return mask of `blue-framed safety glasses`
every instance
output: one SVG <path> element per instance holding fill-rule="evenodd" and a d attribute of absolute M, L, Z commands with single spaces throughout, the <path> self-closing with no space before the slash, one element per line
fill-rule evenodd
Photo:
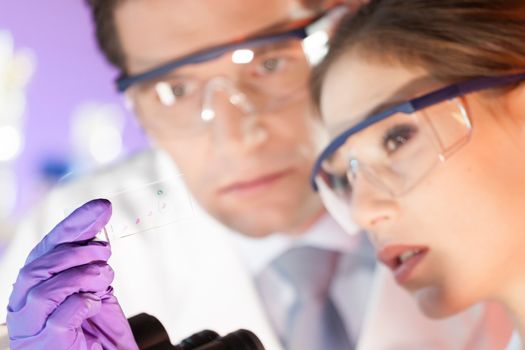
<path fill-rule="evenodd" d="M 320 59 L 326 52 L 327 48 L 329 22 L 327 18 L 333 17 L 336 10 L 332 10 L 327 14 L 287 24 L 282 31 L 268 31 L 269 34 L 259 35 L 192 53 L 136 75 L 123 75 L 116 81 L 119 91 L 127 93 L 138 110 L 144 126 L 160 135 L 173 136 L 176 132 L 189 133 L 201 130 L 214 119 L 221 109 L 234 107 L 244 115 L 263 115 L 282 110 L 294 103 L 299 103 L 308 97 L 307 86 L 311 65 Z"/>
<path fill-rule="evenodd" d="M 395 196 L 403 195 L 421 181 L 438 163 L 442 162 L 468 142 L 472 127 L 462 96 L 487 89 L 503 87 L 520 82 L 525 79 L 525 73 L 494 77 L 482 77 L 449 86 L 400 104 L 379 113 L 367 117 L 335 138 L 320 155 L 314 166 L 311 178 L 312 187 L 319 193 L 327 209 L 343 227 L 352 233 L 355 226 L 350 217 L 350 208 L 353 190 L 358 179 L 363 178 L 377 188 Z"/>

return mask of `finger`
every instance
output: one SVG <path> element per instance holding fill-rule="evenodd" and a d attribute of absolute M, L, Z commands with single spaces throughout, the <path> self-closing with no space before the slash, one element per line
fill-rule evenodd
<path fill-rule="evenodd" d="M 87 338 L 92 337 L 96 337 L 102 346 L 103 349 L 117 349 L 121 345 L 126 344 L 126 349 L 134 349 L 134 337 L 130 325 L 121 308 L 116 298 L 110 290 L 106 295 L 101 298 L 101 305 L 100 312 L 86 320 L 82 326 L 83 331 Z M 97 337 L 100 334 L 107 334 L 107 337 Z"/>
<path fill-rule="evenodd" d="M 46 323 L 46 327 L 50 327 L 50 329 L 66 329 L 73 330 L 81 327 L 83 321 L 99 313 L 100 312 L 101 302 L 100 298 L 91 293 L 78 293 L 70 296 L 55 310 Z"/>
<path fill-rule="evenodd" d="M 69 297 L 64 302 L 51 316 L 46 324 L 46 330 L 50 330 L 53 334 L 55 330 L 59 332 L 65 329 L 70 332 L 77 332 L 80 336 L 75 339 L 75 343 L 68 349 L 76 349 L 87 348 L 91 350 L 103 350 L 99 343 L 100 334 L 106 334 L 101 332 L 96 338 L 88 340 L 81 327 L 86 320 L 100 313 L 101 303 L 100 298 L 93 294 L 88 293 L 75 294 Z"/>
<path fill-rule="evenodd" d="M 89 242 L 84 245 L 61 245 L 45 255 L 40 257 L 22 268 L 19 273 L 17 280 L 13 286 L 13 290 L 11 294 L 8 307 L 10 311 L 16 311 L 20 309 L 25 301 L 28 291 L 40 283 L 61 272 L 76 266 L 86 265 L 98 261 L 107 261 L 111 254 L 110 247 L 104 242 Z"/>
<path fill-rule="evenodd" d="M 41 331 L 44 327 L 49 316 L 71 295 L 82 293 L 102 294 L 108 289 L 114 277 L 113 270 L 106 264 L 92 264 L 73 268 L 53 277 L 37 286 L 29 292 L 26 303 L 20 310 L 8 313 L 8 321 L 16 336 L 24 337 L 33 336 Z"/>
<path fill-rule="evenodd" d="M 99 312 L 101 303 L 98 297 L 88 293 L 74 294 L 68 297 L 53 313 L 47 321 L 46 325 L 43 331 L 32 337 L 15 337 L 10 331 L 10 338 L 11 348 L 16 349 L 54 349 L 58 350 L 87 349 L 88 347 L 86 340 L 81 328 L 81 325 L 84 320 L 91 317 Z"/>
<path fill-rule="evenodd" d="M 112 212 L 111 203 L 105 199 L 97 199 L 86 203 L 77 209 L 56 226 L 53 230 L 45 236 L 42 240 L 31 252 L 26 260 L 26 264 L 47 253 L 60 244 L 81 241 L 85 241 L 94 238 L 97 233 L 106 225 L 110 218 Z"/>

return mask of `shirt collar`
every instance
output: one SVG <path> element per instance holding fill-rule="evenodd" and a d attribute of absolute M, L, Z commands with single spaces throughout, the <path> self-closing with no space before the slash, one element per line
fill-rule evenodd
<path fill-rule="evenodd" d="M 306 231 L 303 235 L 295 237 L 288 234 L 278 232 L 263 238 L 254 238 L 245 236 L 237 233 L 232 235 L 233 242 L 237 247 L 250 272 L 254 275 L 258 274 L 272 262 L 277 257 L 292 247 L 301 246 L 310 246 L 314 247 L 334 250 L 344 253 L 356 253 L 360 246 L 363 240 L 362 234 L 351 234 L 345 233 L 341 227 L 326 213 L 321 218 L 317 220 L 311 228 Z"/>

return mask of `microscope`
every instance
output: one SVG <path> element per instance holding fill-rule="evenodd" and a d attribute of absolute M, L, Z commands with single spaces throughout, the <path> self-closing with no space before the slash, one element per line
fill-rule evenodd
<path fill-rule="evenodd" d="M 138 345 L 141 350 L 265 350 L 262 344 L 256 335 L 249 331 L 241 329 L 221 337 L 215 331 L 205 330 L 195 334 L 185 339 L 177 345 L 173 346 L 165 329 L 159 320 L 153 316 L 143 313 L 132 317 L 128 320 L 130 324 L 133 334 Z"/>
<path fill-rule="evenodd" d="M 171 344 L 169 337 L 164 327 L 158 319 L 153 316 L 143 313 L 128 319 L 130 325 L 136 342 L 140 350 L 265 350 L 262 344 L 256 335 L 247 330 L 238 330 L 222 337 L 214 331 L 206 330 L 195 334 L 185 339 L 179 344 L 175 346 Z M 0 350 L 9 350 L 9 339 L 6 326 L 3 323 L 0 327 Z"/>

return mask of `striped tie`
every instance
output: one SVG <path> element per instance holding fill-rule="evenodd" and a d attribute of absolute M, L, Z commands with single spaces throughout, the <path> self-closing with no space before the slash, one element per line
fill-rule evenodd
<path fill-rule="evenodd" d="M 286 252 L 272 263 L 273 267 L 286 279 L 290 282 L 296 292 L 296 300 L 288 312 L 285 337 L 285 345 L 288 350 L 347 350 L 355 348 L 349 338 L 342 320 L 330 296 L 330 287 L 332 279 L 335 273 L 340 254 L 334 251 L 310 247 L 297 247 Z"/>

